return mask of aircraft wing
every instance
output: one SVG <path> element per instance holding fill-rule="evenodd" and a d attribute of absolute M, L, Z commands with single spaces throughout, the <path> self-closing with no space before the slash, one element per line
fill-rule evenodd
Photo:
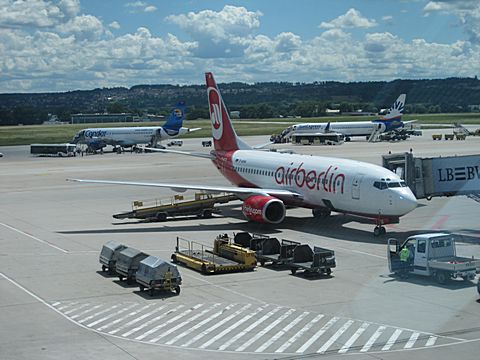
<path fill-rule="evenodd" d="M 188 190 L 195 190 L 204 191 L 210 193 L 223 193 L 221 192 L 231 193 L 238 196 L 240 199 L 244 199 L 252 195 L 262 195 L 266 196 L 268 195 L 283 198 L 287 198 L 301 200 L 303 195 L 288 190 L 251 188 L 228 186 L 213 186 L 193 184 L 163 183 L 128 182 L 124 181 L 96 180 L 82 179 L 65 179 L 68 181 L 90 183 L 102 184 L 119 185 L 140 186 L 156 187 L 169 188 L 177 192 L 184 192 Z"/>
<path fill-rule="evenodd" d="M 270 141 L 266 143 L 253 146 L 253 149 L 260 150 L 260 149 L 264 149 L 266 146 L 271 145 L 274 143 Z"/>
<path fill-rule="evenodd" d="M 184 155 L 196 157 L 205 158 L 213 160 L 215 159 L 215 156 L 209 153 L 190 152 L 177 150 L 173 150 L 167 149 L 157 148 L 145 147 L 144 150 L 152 151 L 153 152 L 157 152 L 170 153 Z"/>

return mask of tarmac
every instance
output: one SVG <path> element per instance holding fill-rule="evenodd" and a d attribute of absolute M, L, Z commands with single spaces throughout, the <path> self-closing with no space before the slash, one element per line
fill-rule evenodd
<path fill-rule="evenodd" d="M 447 231 L 459 235 L 458 255 L 480 257 L 480 204 L 464 196 L 419 201 L 419 207 L 401 219 L 400 224 L 388 226 L 386 237 L 373 238 L 373 223 L 334 213 L 328 220 L 315 220 L 308 209 L 288 209 L 285 223 L 275 226 L 247 222 L 242 216 L 239 202 L 221 205 L 222 215 L 210 219 L 178 218 L 160 223 L 113 219 L 112 214 L 130 210 L 132 200 L 172 197 L 170 189 L 75 183 L 64 181 L 71 178 L 228 185 L 209 160 L 162 153 L 137 154 L 127 153 L 65 158 L 40 158 L 29 156 L 29 146 L 0 147 L 0 163 L 0 359 L 193 359 L 302 359 L 352 356 L 356 359 L 403 359 L 411 355 L 416 359 L 472 359 L 478 357 L 480 346 L 480 304 L 475 281 L 453 280 L 442 286 L 429 278 L 412 276 L 404 280 L 392 276 L 388 271 L 386 238 L 402 239 L 411 234 L 428 231 Z M 179 267 L 183 280 L 181 295 L 157 293 L 153 296 L 102 272 L 98 257 L 103 243 L 113 239 L 169 261 L 177 236 L 211 246 L 217 234 L 249 231 L 324 247 L 335 250 L 337 265 L 330 276 L 305 277 L 300 272 L 293 276 L 288 270 L 264 266 L 250 272 L 206 276 L 184 267 Z M 362 139 L 336 146 L 299 146 L 282 144 L 275 147 L 307 154 L 350 158 L 380 164 L 382 154 L 409 151 L 420 157 L 479 154 L 480 138 L 469 137 L 464 141 L 433 141 L 431 135 L 452 130 L 424 130 L 424 135 L 400 142 L 367 143 Z M 202 139 L 185 139 L 181 150 L 210 151 L 201 146 Z M 244 137 L 251 145 L 266 143 L 266 136 Z"/>

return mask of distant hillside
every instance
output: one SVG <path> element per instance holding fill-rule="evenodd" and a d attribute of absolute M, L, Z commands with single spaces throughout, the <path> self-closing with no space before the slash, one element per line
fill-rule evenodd
<path fill-rule="evenodd" d="M 325 108 L 338 108 L 344 111 L 353 111 L 359 109 L 366 111 L 377 111 L 383 108 L 388 108 L 400 93 L 407 93 L 407 102 L 406 111 L 412 113 L 466 112 L 472 110 L 471 105 L 480 105 L 480 81 L 476 78 L 449 78 L 432 80 L 403 80 L 347 83 L 337 82 L 292 83 L 276 82 L 250 84 L 238 83 L 219 84 L 225 101 L 230 111 L 239 110 L 242 118 L 263 118 L 279 116 L 298 115 L 305 117 L 325 115 Z M 47 114 L 56 114 L 62 120 L 69 121 L 71 113 L 114 112 L 131 112 L 140 115 L 144 113 L 168 113 L 178 100 L 186 100 L 188 117 L 192 119 L 208 116 L 206 93 L 204 85 L 138 85 L 130 88 L 109 88 L 58 93 L 0 94 L 0 125 L 29 124 L 38 124 L 47 119 Z"/>

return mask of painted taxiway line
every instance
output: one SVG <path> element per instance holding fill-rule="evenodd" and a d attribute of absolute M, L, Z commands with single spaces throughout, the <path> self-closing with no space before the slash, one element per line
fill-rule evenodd
<path fill-rule="evenodd" d="M 69 251 L 58 246 L 54 245 L 49 242 L 36 237 L 16 228 L 12 226 L 2 223 L 0 223 L 0 225 L 1 225 L 11 230 L 30 238 L 38 242 L 53 248 L 67 254 L 69 253 Z"/>
<path fill-rule="evenodd" d="M 443 338 L 443 336 L 427 333 L 412 334 L 409 339 L 402 340 L 401 343 L 406 342 L 402 349 L 392 349 L 391 347 L 397 343 L 400 333 L 408 329 L 397 328 L 385 345 L 390 349 L 368 352 L 371 354 L 376 353 L 385 353 L 385 350 L 390 352 L 409 351 L 424 349 L 439 348 L 447 346 L 458 345 L 474 342 L 479 342 L 480 338 L 467 340 L 463 339 L 459 341 L 441 344 L 433 346 L 426 346 L 412 347 L 420 338 L 427 339 L 427 345 L 434 345 L 436 338 Z M 98 331 L 83 324 L 78 323 L 47 302 L 6 275 L 0 272 L 0 277 L 6 280 L 21 290 L 74 324 L 81 327 L 86 330 L 92 331 L 101 336 L 107 335 L 119 339 L 127 340 L 139 343 L 156 345 L 179 349 L 186 347 L 168 345 L 164 343 L 153 343 L 146 341 L 140 341 L 133 339 L 124 338 L 120 336 L 110 335 L 107 333 Z M 326 350 L 332 345 L 337 342 L 336 338 L 340 337 L 351 324 L 350 322 L 355 320 L 342 318 L 342 322 L 347 321 L 340 330 L 337 331 L 323 346 L 319 351 Z M 218 352 L 219 348 L 211 348 L 209 349 L 201 349 L 205 351 Z M 225 352 L 238 354 L 238 351 L 224 349 Z M 344 345 L 344 347 L 348 346 L 355 341 L 347 340 Z M 243 351 L 243 354 L 260 354 L 250 351 Z M 327 353 L 335 352 L 342 349 L 331 349 Z M 196 306 L 193 306 L 189 309 L 199 308 L 201 304 L 197 304 Z M 57 306 L 62 307 L 61 302 L 54 302 Z M 197 346 L 196 348 L 186 348 L 192 350 L 199 350 Z M 264 352 L 263 355 L 268 354 L 276 354 L 269 352 Z M 444 337 L 453 340 L 457 339 L 449 337 Z M 131 303 L 123 305 L 130 307 Z M 280 328 L 283 324 L 277 324 Z M 276 305 L 270 304 L 273 308 Z M 379 344 L 372 344 L 378 347 Z M 361 326 L 366 326 L 364 322 Z M 285 351 L 283 354 L 288 355 Z M 113 308 L 109 307 L 110 311 Z M 354 333 L 353 337 L 357 336 Z M 81 311 L 84 309 L 78 309 Z"/>

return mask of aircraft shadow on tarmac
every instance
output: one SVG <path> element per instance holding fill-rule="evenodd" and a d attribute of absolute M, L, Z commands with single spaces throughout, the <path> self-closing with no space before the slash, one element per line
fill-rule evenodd
<path fill-rule="evenodd" d="M 66 235 L 97 234 L 116 234 L 170 232 L 216 231 L 220 233 L 244 231 L 254 233 L 259 233 L 278 237 L 286 229 L 334 239 L 376 244 L 385 243 L 388 238 L 406 239 L 409 235 L 424 233 L 441 232 L 441 230 L 419 230 L 399 231 L 394 228 L 387 228 L 387 234 L 379 237 L 373 237 L 373 220 L 342 214 L 334 214 L 327 218 L 319 219 L 307 216 L 305 217 L 287 216 L 281 224 L 268 224 L 249 221 L 237 222 L 230 222 L 227 218 L 240 219 L 245 219 L 238 205 L 222 206 L 223 216 L 213 216 L 217 220 L 223 217 L 226 221 L 220 224 L 209 224 L 211 219 L 200 219 L 196 217 L 180 217 L 169 219 L 163 222 L 132 221 L 119 223 L 113 225 L 138 225 L 138 227 L 132 228 L 102 229 L 93 229 L 62 231 L 56 232 Z M 480 244 L 480 237 L 463 235 L 457 241 Z M 470 229 L 458 229 L 463 233 L 479 234 L 480 230 Z M 368 230 L 355 228 L 356 224 L 367 224 L 372 227 Z M 202 222 L 190 225 L 177 223 L 187 221 L 190 219 Z"/>

